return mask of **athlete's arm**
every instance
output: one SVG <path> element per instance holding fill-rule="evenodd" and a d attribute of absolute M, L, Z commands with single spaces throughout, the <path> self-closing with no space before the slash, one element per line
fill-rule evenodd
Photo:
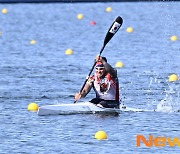
<path fill-rule="evenodd" d="M 117 71 L 108 63 L 103 60 L 102 59 L 103 66 L 104 64 L 105 70 L 109 73 L 110 73 L 113 78 L 117 78 Z"/>
<path fill-rule="evenodd" d="M 76 101 L 80 99 L 85 97 L 90 91 L 92 87 L 92 84 L 88 83 L 90 82 L 87 82 L 84 88 L 80 94 L 80 92 L 75 94 L 75 99 Z"/>

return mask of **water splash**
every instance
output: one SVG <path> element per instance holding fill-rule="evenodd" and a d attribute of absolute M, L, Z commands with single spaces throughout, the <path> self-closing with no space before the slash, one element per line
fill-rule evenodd
<path fill-rule="evenodd" d="M 158 103 L 156 111 L 159 112 L 173 112 L 172 98 L 170 97 L 166 97 L 165 99 L 161 100 L 159 104 Z"/>
<path fill-rule="evenodd" d="M 159 102 L 159 104 L 157 104 L 157 108 L 156 111 L 159 112 L 179 112 L 180 110 L 180 96 L 179 98 L 180 93 L 177 89 L 173 89 L 170 85 L 169 87 L 169 90 L 164 92 L 166 93 L 166 95 L 164 99 Z"/>

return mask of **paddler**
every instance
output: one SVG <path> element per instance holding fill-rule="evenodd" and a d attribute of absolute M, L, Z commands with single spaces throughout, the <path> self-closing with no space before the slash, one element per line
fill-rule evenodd
<path fill-rule="evenodd" d="M 93 98 L 90 102 L 99 106 L 107 108 L 119 108 L 119 84 L 117 74 L 117 70 L 115 70 L 108 62 L 107 64 L 107 60 L 105 57 L 97 56 L 96 55 L 96 60 L 95 71 L 94 75 L 89 78 L 81 93 L 76 93 L 75 96 L 75 101 L 77 101 L 81 98 L 84 98 L 90 91 L 92 89 L 92 87 L 96 94 L 96 98 Z"/>

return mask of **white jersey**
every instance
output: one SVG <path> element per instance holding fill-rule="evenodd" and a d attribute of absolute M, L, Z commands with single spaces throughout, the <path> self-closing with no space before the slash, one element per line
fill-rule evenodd
<path fill-rule="evenodd" d="M 106 100 L 114 100 L 118 102 L 119 102 L 119 86 L 118 79 L 113 79 L 111 75 L 108 73 L 105 77 L 101 79 L 95 76 L 93 76 L 89 79 L 89 83 L 91 83 L 96 94 L 96 98 L 98 98 Z"/>

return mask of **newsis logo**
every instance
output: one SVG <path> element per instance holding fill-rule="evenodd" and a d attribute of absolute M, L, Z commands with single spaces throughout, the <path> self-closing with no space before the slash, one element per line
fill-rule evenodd
<path fill-rule="evenodd" d="M 149 138 L 147 138 L 143 135 L 140 134 L 136 136 L 136 139 L 137 147 L 141 147 L 143 143 L 146 147 L 163 147 L 168 146 L 173 147 L 177 146 L 180 147 L 180 139 L 177 137 L 172 138 L 170 137 L 161 137 L 163 136 L 154 137 L 153 135 L 149 135 Z"/>

